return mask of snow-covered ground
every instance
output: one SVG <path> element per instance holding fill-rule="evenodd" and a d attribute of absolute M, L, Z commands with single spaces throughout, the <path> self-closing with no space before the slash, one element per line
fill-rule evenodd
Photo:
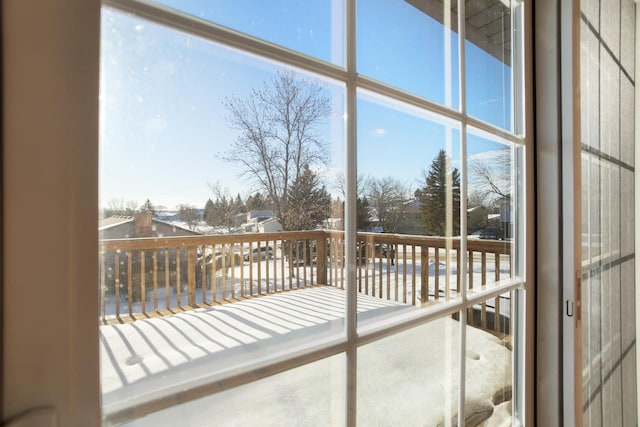
<path fill-rule="evenodd" d="M 124 408 L 153 396 L 178 396 L 200 379 L 307 343 L 312 339 L 333 336 L 343 332 L 344 291 L 329 286 L 304 289 L 185 312 L 171 316 L 142 320 L 126 324 L 100 326 L 101 379 L 105 412 Z M 358 351 L 358 420 L 360 425 L 442 425 L 444 420 L 456 418 L 458 385 L 458 322 L 447 317 L 361 347 Z M 181 425 L 197 426 L 214 425 L 258 426 L 303 425 L 340 425 L 344 423 L 345 360 L 342 354 L 237 388 L 166 409 L 138 420 L 134 425 L 173 426 L 178 418 Z M 505 415 L 503 399 L 510 400 L 511 376 L 511 352 L 494 336 L 474 328 L 467 328 L 466 420 L 474 423 L 490 418 L 493 413 Z M 359 320 L 417 308 L 359 294 L 358 304 Z"/>

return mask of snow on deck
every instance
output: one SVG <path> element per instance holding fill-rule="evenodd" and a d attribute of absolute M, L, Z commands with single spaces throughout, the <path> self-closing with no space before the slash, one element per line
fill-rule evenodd
<path fill-rule="evenodd" d="M 344 328 L 345 291 L 330 287 L 316 287 L 287 292 L 125 324 L 100 325 L 101 378 L 104 408 L 119 407 L 151 391 L 174 389 L 178 385 L 271 355 L 318 338 L 340 334 Z M 459 323 L 447 317 L 361 347 L 358 352 L 358 422 L 363 425 L 436 425 L 455 414 L 457 406 L 458 374 Z M 336 424 L 325 417 L 338 410 L 344 399 L 344 358 L 337 366 L 338 375 L 327 377 L 326 370 L 317 368 L 323 364 L 336 364 L 334 358 L 308 365 L 234 389 L 164 410 L 139 420 L 136 425 L 176 425 L 166 420 L 180 415 L 180 425 L 287 425 L 295 424 L 316 425 Z M 511 387 L 511 352 L 494 336 L 474 328 L 467 328 L 467 378 L 466 419 L 488 419 L 500 402 L 495 397 Z M 359 320 L 417 308 L 360 294 L 358 300 Z M 291 393 L 281 394 L 283 377 Z M 252 411 L 243 410 L 245 402 L 251 402 Z M 339 425 L 344 417 L 335 415 Z M 215 408 L 215 423 L 210 410 Z"/>

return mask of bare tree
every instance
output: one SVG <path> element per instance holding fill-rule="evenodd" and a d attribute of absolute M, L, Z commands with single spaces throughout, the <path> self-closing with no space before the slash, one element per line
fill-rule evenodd
<path fill-rule="evenodd" d="M 482 156 L 471 159 L 468 164 L 471 192 L 476 194 L 476 197 L 481 200 L 508 199 L 511 195 L 511 153 L 509 149 L 496 150 Z"/>
<path fill-rule="evenodd" d="M 335 183 L 335 187 L 340 193 L 345 200 L 346 198 L 346 185 L 344 173 L 340 171 L 336 175 Z M 356 179 L 356 187 L 357 197 L 361 197 L 365 195 L 366 189 L 367 180 L 365 176 L 359 173 Z"/>
<path fill-rule="evenodd" d="M 265 192 L 284 228 L 287 229 L 284 212 L 287 206 L 287 199 L 291 185 L 298 180 L 305 166 L 326 163 L 328 150 L 319 133 L 319 129 L 323 120 L 327 118 L 331 112 L 331 99 L 323 94 L 323 89 L 318 83 L 298 78 L 291 72 L 279 72 L 276 77 L 265 83 L 261 90 L 253 90 L 249 96 L 243 99 L 235 97 L 227 98 L 224 103 L 229 113 L 228 120 L 231 127 L 241 132 L 229 151 L 224 154 L 225 160 L 239 164 L 243 175 L 255 182 Z"/>
<path fill-rule="evenodd" d="M 194 230 L 200 219 L 198 212 L 196 208 L 192 206 L 184 204 L 177 205 L 178 213 L 178 219 L 186 223 L 190 230 Z"/>
<path fill-rule="evenodd" d="M 107 205 L 104 209 L 104 216 L 107 217 L 115 215 L 132 215 L 137 209 L 138 204 L 136 201 L 130 200 L 125 201 L 123 197 L 110 199 L 107 203 Z"/>
<path fill-rule="evenodd" d="M 371 208 L 376 212 L 379 223 L 383 226 L 386 231 L 396 232 L 398 224 L 406 204 L 410 199 L 411 192 L 408 186 L 400 181 L 392 177 L 386 177 L 382 178 L 369 178 L 366 182 L 366 194 L 367 200 Z"/>
<path fill-rule="evenodd" d="M 239 196 L 235 199 L 230 195 L 228 190 L 226 187 L 222 187 L 218 181 L 214 184 L 208 184 L 215 197 L 215 202 L 209 203 L 205 207 L 205 220 L 209 225 L 221 227 L 225 227 L 227 232 L 231 232 L 233 228 L 235 216 L 244 210 L 243 204 L 240 200 Z M 208 205 L 210 209 L 206 209 Z"/>

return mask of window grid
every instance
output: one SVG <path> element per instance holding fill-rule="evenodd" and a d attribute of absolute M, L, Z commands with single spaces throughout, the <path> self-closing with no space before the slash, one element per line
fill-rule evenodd
<path fill-rule="evenodd" d="M 467 195 L 467 133 L 469 128 L 494 140 L 512 144 L 522 154 L 526 140 L 524 132 L 522 107 L 524 103 L 522 69 L 522 53 L 523 39 L 514 39 L 511 63 L 513 67 L 511 80 L 513 133 L 468 115 L 466 109 L 465 0 L 458 0 L 458 43 L 459 111 L 358 74 L 356 62 L 355 0 L 345 0 L 346 69 L 161 5 L 142 0 L 103 0 L 103 5 L 138 16 L 169 28 L 197 36 L 254 55 L 346 83 L 346 182 L 347 192 L 345 214 L 346 265 L 348 282 L 355 283 L 356 250 L 355 197 L 347 196 L 355 194 L 357 154 L 356 150 L 357 90 L 364 90 L 439 116 L 443 119 L 460 123 L 460 149 L 461 195 Z M 109 414 L 104 414 L 106 423 L 116 423 L 136 418 L 181 403 L 222 391 L 341 353 L 347 354 L 347 425 L 356 425 L 356 363 L 358 347 L 445 316 L 460 313 L 460 353 L 465 355 L 467 308 L 509 292 L 515 297 L 514 306 L 520 306 L 517 295 L 521 296 L 524 285 L 524 240 L 520 241 L 515 253 L 514 263 L 516 274 L 502 284 L 467 295 L 466 215 L 461 214 L 461 238 L 460 261 L 461 299 L 444 302 L 376 324 L 358 327 L 356 323 L 356 286 L 347 286 L 345 335 L 342 339 L 318 340 L 309 347 L 269 361 L 260 366 L 260 374 L 252 369 L 237 374 L 203 379 L 180 396 L 181 401 L 174 396 L 156 398 L 135 406 L 113 407 Z M 459 370 L 458 413 L 464 413 L 465 375 L 465 357 L 460 357 Z M 515 22 L 522 26 L 522 1 L 514 0 L 512 6 L 512 29 Z M 517 183 L 515 206 L 520 209 L 523 205 L 521 180 L 513 180 Z M 518 227 L 523 227 L 524 211 L 520 210 L 516 222 Z M 466 212 L 466 197 L 461 197 L 461 213 Z M 517 166 L 524 164 L 524 160 L 518 154 L 514 158 Z M 515 389 L 521 387 L 514 381 L 514 405 L 518 402 Z M 514 320 L 514 325 L 521 323 L 520 312 Z M 513 414 L 514 420 L 522 414 L 516 409 Z M 516 346 L 513 353 L 514 361 L 518 356 Z M 460 418 L 457 425 L 464 425 L 464 418 Z M 449 2 L 445 2 L 445 10 L 450 8 Z M 515 362 L 512 369 L 517 376 Z M 523 329 L 515 328 L 516 334 Z"/>

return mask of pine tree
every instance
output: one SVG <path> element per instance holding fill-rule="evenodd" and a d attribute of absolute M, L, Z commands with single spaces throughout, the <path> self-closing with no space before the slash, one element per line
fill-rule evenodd
<path fill-rule="evenodd" d="M 215 217 L 216 215 L 215 208 L 213 200 L 209 198 L 206 203 L 205 205 L 204 212 L 204 219 L 207 224 L 211 226 L 215 225 Z"/>
<path fill-rule="evenodd" d="M 149 199 L 146 199 L 146 200 L 142 206 L 140 207 L 140 211 L 143 212 L 151 212 L 154 217 L 156 213 L 156 208 Z"/>
<path fill-rule="evenodd" d="M 256 192 L 253 196 L 248 197 L 245 204 L 245 208 L 247 212 L 255 210 L 264 210 L 268 209 L 268 203 L 260 192 Z"/>
<path fill-rule="evenodd" d="M 330 216 L 331 206 L 331 197 L 324 185 L 321 186 L 318 176 L 306 165 L 298 178 L 289 189 L 287 200 L 287 208 L 285 212 L 282 225 L 285 230 L 313 230 L 326 219 Z"/>
<path fill-rule="evenodd" d="M 447 232 L 447 221 L 451 222 L 453 235 L 459 234 L 460 228 L 460 178 L 458 170 L 451 166 L 451 161 L 444 150 L 440 150 L 437 156 L 433 161 L 429 170 L 425 175 L 425 186 L 418 191 L 419 199 L 422 204 L 422 218 L 425 234 L 430 235 L 446 236 Z M 451 192 L 451 196 L 450 218 L 447 217 L 447 192 Z"/>
<path fill-rule="evenodd" d="M 356 198 L 356 222 L 358 230 L 368 230 L 371 224 L 370 213 L 370 205 L 368 200 L 366 196 Z"/>

